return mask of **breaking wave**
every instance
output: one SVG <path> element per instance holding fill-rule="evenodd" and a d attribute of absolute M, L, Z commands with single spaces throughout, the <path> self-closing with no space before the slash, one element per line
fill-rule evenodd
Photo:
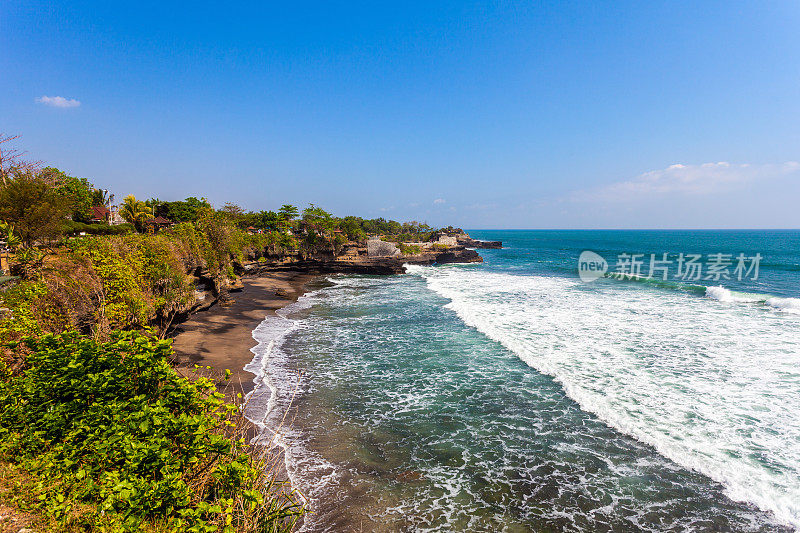
<path fill-rule="evenodd" d="M 583 284 L 574 279 L 543 276 L 523 276 L 454 267 L 409 267 L 409 273 L 423 277 L 429 288 L 451 301 L 447 305 L 467 324 L 504 345 L 532 368 L 554 377 L 582 409 L 595 414 L 608 425 L 655 448 L 662 455 L 683 466 L 702 473 L 724 485 L 731 499 L 751 502 L 786 523 L 800 528 L 800 388 L 800 324 L 792 314 L 800 311 L 800 300 L 734 292 L 722 287 L 704 287 L 705 296 L 723 303 L 747 303 L 752 305 L 708 305 L 708 299 L 677 291 L 664 291 L 654 287 L 639 288 L 611 281 Z M 767 308 L 781 313 L 764 313 Z"/>

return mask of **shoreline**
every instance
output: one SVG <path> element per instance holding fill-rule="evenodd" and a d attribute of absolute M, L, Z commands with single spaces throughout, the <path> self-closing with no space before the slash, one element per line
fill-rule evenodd
<path fill-rule="evenodd" d="M 228 304 L 215 303 L 208 308 L 193 314 L 185 321 L 176 325 L 169 336 L 175 353 L 175 366 L 181 373 L 189 373 L 195 366 L 210 367 L 219 388 L 231 400 L 240 392 L 243 397 L 254 389 L 253 379 L 257 376 L 244 368 L 254 359 L 252 349 L 258 345 L 252 334 L 256 327 L 267 317 L 284 307 L 296 301 L 307 292 L 306 285 L 319 277 L 319 273 L 295 270 L 265 272 L 242 278 L 242 288 L 233 294 L 233 302 Z M 227 382 L 223 377 L 225 370 L 230 370 L 231 378 Z"/>
<path fill-rule="evenodd" d="M 253 348 L 260 343 L 253 337 L 253 331 L 265 318 L 297 301 L 300 296 L 314 290 L 309 284 L 326 276 L 326 272 L 318 272 L 282 270 L 278 271 L 267 271 L 255 276 L 243 278 L 244 289 L 234 294 L 235 304 L 204 311 L 192 316 L 188 321 L 178 325 L 176 340 L 182 337 L 200 337 L 193 339 L 182 339 L 182 349 L 199 348 L 194 358 L 187 358 L 186 364 L 191 368 L 195 361 L 219 371 L 229 368 L 233 371 L 235 364 L 234 380 L 242 385 L 236 390 L 246 393 L 253 389 L 253 378 L 247 379 L 241 373 L 245 366 L 252 361 Z M 319 506 L 314 514 L 325 517 L 327 527 L 333 524 L 344 529 L 357 527 L 364 524 L 356 515 L 341 510 L 335 511 L 340 499 L 330 502 L 327 497 L 313 499 Z M 297 489 L 296 477 L 290 474 L 290 449 L 281 444 L 283 468 L 281 474 Z M 774 514 L 748 499 L 744 499 L 744 507 L 751 506 L 759 512 L 765 512 L 772 517 L 767 523 L 775 525 L 777 530 L 784 530 Z M 418 472 L 409 470 L 393 477 L 386 477 L 390 482 L 403 484 L 417 482 L 417 478 L 402 476 L 415 476 Z M 683 468 L 694 470 L 671 458 L 652 444 L 643 443 L 647 448 L 651 448 L 661 457 Z M 364 494 L 356 491 L 349 495 L 355 501 L 363 499 Z M 740 500 L 734 499 L 728 503 L 738 510 Z M 229 339 L 209 339 L 217 335 L 216 330 Z M 713 483 L 720 483 L 707 474 L 699 473 Z M 607 427 L 615 430 L 614 426 L 604 422 Z M 626 436 L 635 440 L 637 438 L 623 432 Z M 592 413 L 592 411 L 584 408 L 581 412 Z M 326 448 L 332 443 L 324 442 Z M 309 520 L 307 516 L 300 524 Z M 257 375 L 248 372 L 246 376 Z M 236 323 L 231 327 L 229 321 Z M 236 347 L 235 353 L 230 349 Z"/>
<path fill-rule="evenodd" d="M 420 264 L 471 263 L 482 262 L 483 258 L 474 250 L 459 244 L 443 250 L 428 250 L 412 255 L 372 256 L 348 255 L 337 258 L 309 258 L 281 263 L 263 264 L 252 262 L 244 266 L 241 279 L 241 288 L 229 289 L 232 301 L 226 303 L 217 297 L 209 306 L 202 306 L 190 314 L 184 321 L 174 324 L 169 334 L 175 354 L 174 364 L 179 372 L 188 375 L 195 365 L 210 368 L 219 390 L 225 393 L 230 402 L 239 392 L 243 397 L 254 388 L 253 380 L 257 375 L 243 369 L 253 360 L 252 348 L 258 345 L 251 333 L 270 314 L 294 302 L 306 292 L 305 286 L 314 279 L 329 274 L 395 275 L 406 273 L 405 264 Z M 230 380 L 224 380 L 225 369 L 232 371 Z M 502 247 L 501 241 L 496 241 L 485 247 Z M 471 244 L 481 242 L 470 240 Z"/>

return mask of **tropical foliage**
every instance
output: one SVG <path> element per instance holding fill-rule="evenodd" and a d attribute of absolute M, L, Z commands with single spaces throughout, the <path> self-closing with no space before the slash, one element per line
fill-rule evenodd
<path fill-rule="evenodd" d="M 132 332 L 114 332 L 106 343 L 73 333 L 30 338 L 15 346 L 26 353 L 26 367 L 19 376 L 0 375 L 0 454 L 47 482 L 32 483 L 27 489 L 35 495 L 32 505 L 51 516 L 59 529 L 74 528 L 107 531 L 138 531 L 146 529 L 177 532 L 290 531 L 303 509 L 292 489 L 276 480 L 269 470 L 275 464 L 252 453 L 236 430 L 244 422 L 239 407 L 226 404 L 210 379 L 200 377 L 192 382 L 178 375 L 169 363 L 171 352 L 169 342 L 154 340 Z"/>
<path fill-rule="evenodd" d="M 156 210 L 156 214 L 164 217 L 174 222 L 194 222 L 200 215 L 204 211 L 210 210 L 213 206 L 204 198 L 189 197 L 182 201 L 160 202 Z"/>
<path fill-rule="evenodd" d="M 134 224 L 138 230 L 142 228 L 145 221 L 152 217 L 152 210 L 142 201 L 137 200 L 135 196 L 131 194 L 124 198 L 124 200 L 119 209 L 120 216 L 129 223 Z"/>
<path fill-rule="evenodd" d="M 71 216 L 72 220 L 79 222 L 88 222 L 90 217 L 90 208 L 94 205 L 98 205 L 93 203 L 95 190 L 92 184 L 85 178 L 79 178 L 70 176 L 56 168 L 52 167 L 46 167 L 40 173 L 41 177 L 53 187 L 58 195 L 63 199 Z"/>
<path fill-rule="evenodd" d="M 8 223 L 0 221 L 0 241 L 2 241 L 7 248 L 12 249 L 16 248 L 22 244 L 22 242 L 18 236 L 14 231 L 14 229 L 12 225 Z"/>

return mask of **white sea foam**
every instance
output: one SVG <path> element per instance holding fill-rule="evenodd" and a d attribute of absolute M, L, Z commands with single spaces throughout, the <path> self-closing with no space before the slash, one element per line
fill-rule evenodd
<path fill-rule="evenodd" d="M 245 415 L 260 429 L 256 439 L 259 443 L 269 446 L 277 446 L 282 449 L 286 470 L 293 487 L 303 489 L 298 494 L 308 502 L 320 497 L 319 493 L 335 483 L 340 474 L 336 466 L 308 450 L 302 441 L 305 437 L 284 420 L 285 411 L 289 408 L 299 384 L 300 376 L 289 369 L 288 356 L 283 350 L 283 345 L 288 336 L 304 326 L 303 322 L 289 317 L 313 305 L 314 299 L 321 291 L 314 291 L 301 296 L 297 301 L 269 315 L 253 330 L 252 336 L 259 343 L 251 349 L 255 357 L 243 368 L 254 374 L 254 388 L 246 398 L 247 409 Z M 313 530 L 314 524 L 313 515 L 306 515 L 301 531 Z"/>
<path fill-rule="evenodd" d="M 731 301 L 735 301 L 735 298 L 730 290 L 720 286 L 711 286 L 706 288 L 706 295 L 709 297 L 717 300 L 726 302 Z"/>
<path fill-rule="evenodd" d="M 437 268 L 410 266 L 409 273 L 423 276 L 431 289 L 452 301 L 448 305 L 463 321 L 506 346 L 530 366 L 554 377 L 583 410 L 593 413 L 610 426 L 654 447 L 658 452 L 681 465 L 700 472 L 723 484 L 732 499 L 752 502 L 787 523 L 800 528 L 800 393 L 800 322 L 791 312 L 798 309 L 796 299 L 769 299 L 765 304 L 791 313 L 767 313 L 763 305 L 710 305 L 707 300 L 690 295 L 607 282 L 588 285 L 566 278 L 509 275 L 455 267 Z M 718 287 L 708 288 L 707 295 L 723 302 L 755 301 Z"/>
<path fill-rule="evenodd" d="M 706 296 L 719 301 L 726 302 L 738 302 L 749 303 L 764 302 L 767 298 L 767 296 L 758 294 L 735 292 L 721 286 L 710 286 L 705 289 Z"/>
<path fill-rule="evenodd" d="M 774 297 L 766 300 L 766 305 L 778 310 L 796 314 L 800 314 L 800 299 L 796 298 L 782 298 Z"/>

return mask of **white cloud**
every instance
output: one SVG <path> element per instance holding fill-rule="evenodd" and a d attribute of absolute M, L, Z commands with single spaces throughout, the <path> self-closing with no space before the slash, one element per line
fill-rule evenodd
<path fill-rule="evenodd" d="M 59 96 L 49 97 L 51 96 L 42 96 L 36 98 L 36 102 L 49 106 L 53 107 L 62 108 L 72 108 L 80 106 L 81 102 L 75 99 L 70 99 Z"/>
<path fill-rule="evenodd" d="M 592 190 L 580 191 L 573 195 L 572 200 L 599 200 L 622 201 L 673 194 L 684 195 L 705 195 L 732 191 L 746 184 L 770 179 L 800 171 L 800 163 L 793 161 L 784 163 L 756 165 L 746 164 L 732 164 L 727 162 L 707 163 L 696 165 L 675 164 L 663 169 L 646 172 L 630 180 L 617 182 Z"/>
<path fill-rule="evenodd" d="M 433 204 L 439 205 L 437 204 L 443 204 L 446 202 L 445 200 L 441 198 L 434 199 Z"/>

